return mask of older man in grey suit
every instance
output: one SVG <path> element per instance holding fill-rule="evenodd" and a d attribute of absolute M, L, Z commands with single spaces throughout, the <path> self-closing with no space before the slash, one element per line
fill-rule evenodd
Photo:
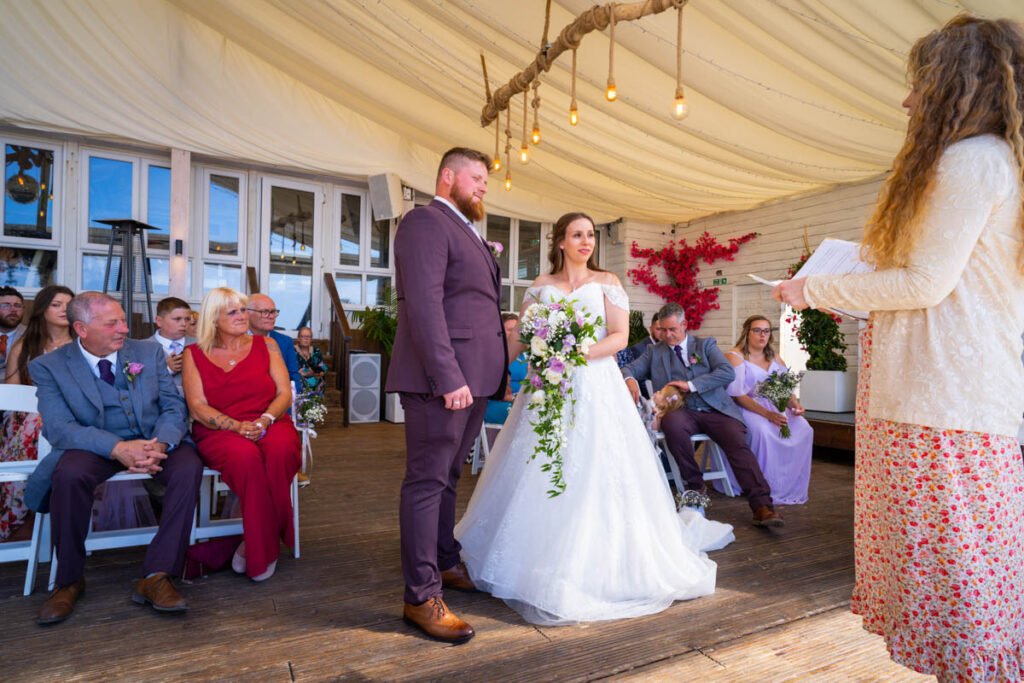
<path fill-rule="evenodd" d="M 679 304 L 670 303 L 660 309 L 658 317 L 662 343 L 648 346 L 643 355 L 621 369 L 634 400 L 639 398 L 639 382 L 650 379 L 656 391 L 670 383 L 686 395 L 686 407 L 668 413 L 662 418 L 661 425 L 668 447 L 676 461 L 688 489 L 704 491 L 703 473 L 696 462 L 691 435 L 705 432 L 722 448 L 753 511 L 753 524 L 760 526 L 782 526 L 784 522 L 772 506 L 770 487 L 747 443 L 746 430 L 739 409 L 725 389 L 736 376 L 731 365 L 718 348 L 715 338 L 700 338 L 687 335 L 685 313 Z"/>
<path fill-rule="evenodd" d="M 497 262 L 471 221 L 481 220 L 490 162 L 486 155 L 471 149 L 455 148 L 444 154 L 438 171 L 435 198 L 429 205 L 412 210 L 402 219 L 395 240 L 397 294 L 400 302 L 397 335 L 388 375 L 387 391 L 400 393 L 406 421 L 406 475 L 402 487 L 400 509 L 402 564 L 406 584 L 404 618 L 432 637 L 449 642 L 464 642 L 475 635 L 471 626 L 450 612 L 442 598 L 442 587 L 475 591 L 459 553 L 461 548 L 454 536 L 456 486 L 465 456 L 480 431 L 488 397 L 503 395 L 508 359 L 500 305 L 500 275 Z"/>
<path fill-rule="evenodd" d="M 160 612 L 183 612 L 188 605 L 169 579 L 181 571 L 202 475 L 202 464 L 187 438 L 186 407 L 167 371 L 164 350 L 155 342 L 129 340 L 124 312 L 115 299 L 97 292 L 84 292 L 73 299 L 66 309 L 79 341 L 30 361 L 30 372 L 36 384 L 44 435 L 54 449 L 37 467 L 26 487 L 26 502 L 33 510 L 50 511 L 58 561 L 57 588 L 42 606 L 37 621 L 46 625 L 66 620 L 84 589 L 85 543 L 95 487 L 121 471 L 150 474 L 166 487 L 159 529 L 146 552 L 143 568 L 145 577 L 136 582 L 131 598 L 138 604 L 150 604 Z"/>

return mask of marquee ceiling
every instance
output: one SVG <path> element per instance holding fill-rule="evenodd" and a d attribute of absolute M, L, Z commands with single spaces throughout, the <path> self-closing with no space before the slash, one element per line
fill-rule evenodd
<path fill-rule="evenodd" d="M 478 125 L 485 96 L 479 56 L 484 52 L 494 89 L 534 59 L 543 28 L 544 0 L 46 0 L 0 0 L 0 51 L 5 67 L 0 74 L 0 123 L 186 149 L 198 154 L 352 177 L 390 171 L 421 191 L 431 191 L 438 154 L 455 143 L 494 152 L 494 128 Z M 691 0 L 684 10 L 683 77 L 691 114 L 681 122 L 669 116 L 675 84 L 675 11 L 616 26 L 615 75 L 620 99 L 612 104 L 603 99 L 609 47 L 607 32 L 587 35 L 578 51 L 577 92 L 581 122 L 575 129 L 568 122 L 571 57 L 566 52 L 542 78 L 540 120 L 543 139 L 525 166 L 512 158 L 513 191 L 502 190 L 503 173 L 491 178 L 490 207 L 548 221 L 565 210 L 587 210 L 600 220 L 619 216 L 672 223 L 874 176 L 886 170 L 904 135 L 905 56 L 912 42 L 964 8 L 988 16 L 1024 16 L 1024 3 L 1010 0 Z M 584 0 L 553 1 L 551 37 L 593 4 Z M 522 96 L 513 99 L 513 147 L 518 148 L 522 130 Z"/>

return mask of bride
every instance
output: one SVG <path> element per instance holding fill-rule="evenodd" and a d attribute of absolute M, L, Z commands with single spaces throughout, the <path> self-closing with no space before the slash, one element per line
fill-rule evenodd
<path fill-rule="evenodd" d="M 491 452 L 466 512 L 456 529 L 464 561 L 475 586 L 502 599 L 531 623 L 551 625 L 632 617 L 664 611 L 673 601 L 694 598 L 714 592 L 717 566 L 703 552 L 720 548 L 733 541 L 732 526 L 705 520 L 698 512 L 685 507 L 678 515 L 659 460 L 615 363 L 615 354 L 627 345 L 628 299 L 617 278 L 594 265 L 595 238 L 593 221 L 583 213 L 570 213 L 560 218 L 553 229 L 549 257 L 552 273 L 538 278 L 527 291 L 523 307 L 567 298 L 606 322 L 588 353 L 588 364 L 576 369 L 572 377 L 576 404 L 567 429 L 567 446 L 562 455 L 566 491 L 555 498 L 547 498 L 548 475 L 531 456 L 537 441 L 531 425 L 526 392 L 520 393 Z M 510 338 L 510 359 L 526 347 Z"/>

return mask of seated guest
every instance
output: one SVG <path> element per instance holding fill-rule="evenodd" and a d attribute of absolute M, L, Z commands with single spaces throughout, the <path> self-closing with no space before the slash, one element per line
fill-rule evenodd
<path fill-rule="evenodd" d="M 289 380 L 299 389 L 302 385 L 302 378 L 299 373 L 297 356 L 293 340 L 288 336 L 275 330 L 275 323 L 280 311 L 276 306 L 274 300 L 263 294 L 252 294 L 248 300 L 248 323 L 250 334 L 272 338 L 276 343 L 284 362 Z"/>
<path fill-rule="evenodd" d="M 5 381 L 7 360 L 10 351 L 19 337 L 24 333 L 25 327 L 22 323 L 24 312 L 24 299 L 19 291 L 9 286 L 1 286 L 0 291 L 0 382 Z"/>
<path fill-rule="evenodd" d="M 639 401 L 641 383 L 650 379 L 656 392 L 668 384 L 676 387 L 685 395 L 686 407 L 663 414 L 660 425 L 670 452 L 676 461 L 688 490 L 706 491 L 702 470 L 696 462 L 691 435 L 705 433 L 722 448 L 753 511 L 753 524 L 760 526 L 781 526 L 785 523 L 773 508 L 770 488 L 747 444 L 746 430 L 739 409 L 725 391 L 736 375 L 718 347 L 714 338 L 699 338 L 687 335 L 685 313 L 679 304 L 668 303 L 658 313 L 662 343 L 650 345 L 645 353 L 621 370 L 634 401 Z"/>
<path fill-rule="evenodd" d="M 297 391 L 301 393 L 313 392 L 323 394 L 324 385 L 324 378 L 328 369 L 319 348 L 313 345 L 313 337 L 312 330 L 308 327 L 301 327 L 298 332 L 295 345 L 298 365 L 298 371 L 302 381 L 297 387 Z"/>
<path fill-rule="evenodd" d="M 66 305 L 75 296 L 69 288 L 51 285 L 40 290 L 35 299 L 33 309 L 26 324 L 19 327 L 20 338 L 9 348 L 6 383 L 28 385 L 33 384 L 27 368 L 30 360 L 71 342 L 73 338 L 66 316 Z M 41 421 L 38 414 L 11 411 L 4 414 L 0 429 L 0 462 L 36 460 L 37 456 L 37 444 Z M 0 484 L 0 541 L 8 540 L 25 521 L 29 511 L 24 501 L 25 484 L 21 482 Z M 17 320 L 21 323 L 20 307 Z M 10 299 L 21 301 L 11 294 Z M 5 311 L 0 311 L 1 319 Z"/>
<path fill-rule="evenodd" d="M 170 580 L 181 571 L 202 478 L 202 465 L 187 437 L 186 408 L 166 370 L 164 352 L 154 342 L 128 339 L 129 329 L 120 303 L 104 293 L 86 292 L 74 297 L 67 308 L 67 316 L 79 340 L 30 361 L 29 368 L 37 389 L 44 434 L 54 449 L 31 474 L 26 490 L 26 503 L 36 511 L 50 511 L 53 537 L 59 562 L 55 589 L 37 616 L 39 624 L 50 624 L 66 620 L 84 589 L 85 542 L 95 487 L 120 471 L 150 474 L 167 488 L 158 532 L 146 551 L 143 567 L 145 577 L 136 582 L 131 600 L 163 612 L 184 612 L 189 606 Z"/>
<path fill-rule="evenodd" d="M 155 322 L 157 330 L 151 338 L 159 343 L 165 352 L 167 369 L 173 378 L 180 394 L 182 390 L 181 370 L 183 363 L 183 351 L 185 346 L 195 343 L 195 339 L 187 334 L 188 328 L 193 315 L 188 303 L 178 297 L 168 297 L 161 300 L 157 306 Z"/>
<path fill-rule="evenodd" d="M 504 424 L 512 405 L 514 399 L 527 375 L 528 364 L 525 352 L 512 360 L 508 368 L 509 379 L 506 385 L 505 393 L 502 400 L 488 400 L 484 422 L 492 424 Z M 507 339 L 518 339 L 518 329 L 519 319 L 515 313 L 503 313 L 502 318 Z"/>
<path fill-rule="evenodd" d="M 299 468 L 301 459 L 299 436 L 286 412 L 291 403 L 291 388 L 280 348 L 272 338 L 248 332 L 245 297 L 231 288 L 215 288 L 206 295 L 200 307 L 197 344 L 186 347 L 183 374 L 185 395 L 193 420 L 193 436 L 204 463 L 221 472 L 223 479 L 241 502 L 244 539 L 233 560 L 231 567 L 259 582 L 270 578 L 276 569 L 281 540 L 288 546 L 294 546 L 290 484 Z"/>
<path fill-rule="evenodd" d="M 636 344 L 631 346 L 627 349 L 631 354 L 634 359 L 642 355 L 650 345 L 659 343 L 661 336 L 661 331 L 658 322 L 659 316 L 657 311 L 652 316 L 649 331 L 649 336 Z"/>
<path fill-rule="evenodd" d="M 778 504 L 801 504 L 807 502 L 813 443 L 813 430 L 803 415 L 804 410 L 795 396 L 791 398 L 786 413 L 780 413 L 771 402 L 756 395 L 756 385 L 775 372 L 785 372 L 788 368 L 774 350 L 771 323 L 763 316 L 748 317 L 735 347 L 725 354 L 737 375 L 727 390 L 739 407 L 748 430 L 749 444 L 771 489 L 773 503 Z M 780 427 L 789 424 L 791 435 L 785 439 L 780 436 Z"/>

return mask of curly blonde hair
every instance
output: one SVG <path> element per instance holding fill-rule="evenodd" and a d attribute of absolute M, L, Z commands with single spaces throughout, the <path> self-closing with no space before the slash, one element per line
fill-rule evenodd
<path fill-rule="evenodd" d="M 923 227 L 919 215 L 934 184 L 936 166 L 943 151 L 953 143 L 977 135 L 994 134 L 1007 141 L 1018 163 L 1018 181 L 1024 185 L 1024 136 L 1024 29 L 1019 22 L 1006 19 L 989 20 L 962 14 L 916 42 L 908 59 L 908 77 L 919 102 L 911 113 L 906 140 L 881 191 L 875 210 L 866 227 L 863 243 L 863 258 L 880 268 L 904 267 Z M 1019 258 L 1024 271 L 1023 251 Z"/>

